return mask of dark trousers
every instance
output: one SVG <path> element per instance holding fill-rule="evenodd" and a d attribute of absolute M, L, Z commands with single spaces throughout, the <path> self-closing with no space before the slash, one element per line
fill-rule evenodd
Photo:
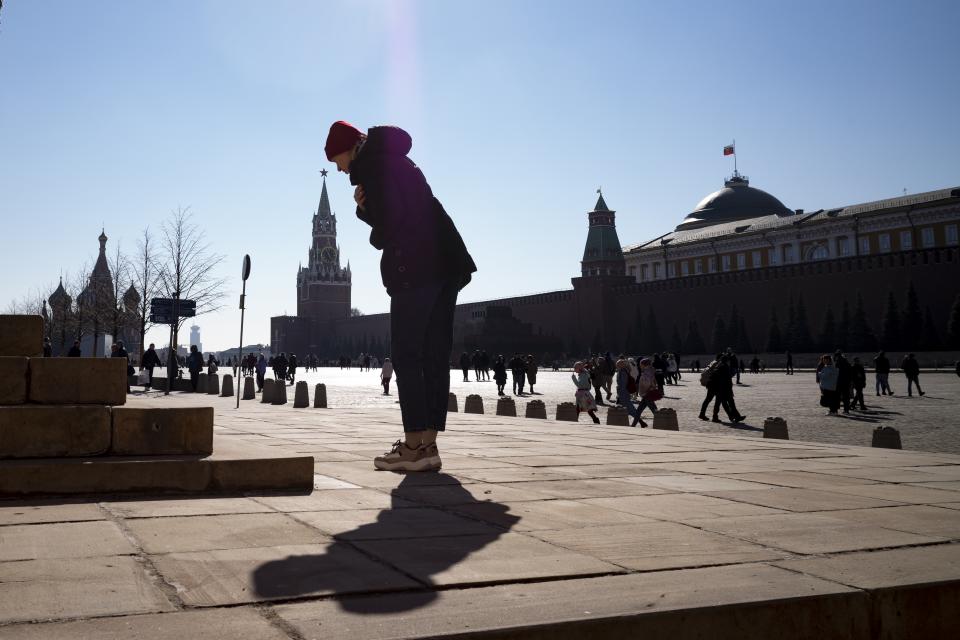
<path fill-rule="evenodd" d="M 855 407 L 858 403 L 860 405 L 861 409 L 865 409 L 865 405 L 863 391 L 863 387 L 859 387 L 854 389 L 854 396 L 851 404 Z"/>
<path fill-rule="evenodd" d="M 196 392 L 198 387 L 199 378 L 200 372 L 199 370 L 190 370 L 191 378 L 190 376 L 190 381 L 192 392 Z"/>
<path fill-rule="evenodd" d="M 154 368 L 153 366 L 145 368 L 148 373 L 148 382 L 145 389 L 149 390 L 153 385 Z"/>
<path fill-rule="evenodd" d="M 841 385 L 838 385 L 838 391 L 841 402 L 843 406 L 844 412 L 849 412 L 851 401 L 851 390 L 849 384 L 845 384 Z"/>
<path fill-rule="evenodd" d="M 389 395 L 389 390 L 390 386 L 391 378 L 383 378 L 382 381 L 382 385 L 384 390 L 384 394 Z"/>
<path fill-rule="evenodd" d="M 923 394 L 923 392 L 920 386 L 919 380 L 918 376 L 911 376 L 907 375 L 907 381 L 908 395 L 912 395 L 912 386 L 916 385 L 918 393 Z"/>
<path fill-rule="evenodd" d="M 453 321 L 458 289 L 454 283 L 437 283 L 397 292 L 391 296 L 391 335 L 392 359 L 395 371 L 404 432 L 413 432 L 431 429 L 441 431 L 445 429 L 450 381 L 449 359 L 453 341 Z"/>
<path fill-rule="evenodd" d="M 462 367 L 463 379 L 464 381 L 468 381 L 468 373 L 469 369 L 465 367 L 463 369 Z"/>
<path fill-rule="evenodd" d="M 714 401 L 713 414 L 713 418 L 718 418 L 721 405 L 730 420 L 739 415 L 736 410 L 731 397 L 725 399 L 721 394 L 717 394 L 715 390 L 708 388 L 707 396 L 702 403 L 701 408 L 700 415 L 704 417 L 711 401 Z"/>

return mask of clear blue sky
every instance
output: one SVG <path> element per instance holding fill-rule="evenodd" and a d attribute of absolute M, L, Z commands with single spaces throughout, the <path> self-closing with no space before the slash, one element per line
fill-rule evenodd
<path fill-rule="evenodd" d="M 295 273 L 310 244 L 310 218 L 319 198 L 324 139 L 330 122 L 343 118 L 363 127 L 388 123 L 404 126 L 414 136 L 413 156 L 460 228 L 480 270 L 460 300 L 477 300 L 567 287 L 579 270 L 589 211 L 601 184 L 625 245 L 666 233 L 733 169 L 721 148 L 736 137 L 740 170 L 791 208 L 831 207 L 960 184 L 960 6 L 959 2 L 778 2 L 350 1 L 6 1 L 0 15 L 0 216 L 5 244 L 0 256 L 0 307 L 95 257 L 101 224 L 113 242 L 130 251 L 145 224 L 156 231 L 173 207 L 189 205 L 226 261 L 211 268 L 237 281 L 224 311 L 199 319 L 206 349 L 232 347 L 237 340 L 240 257 L 253 255 L 246 334 L 250 341 L 269 342 L 269 316 L 295 311 Z M 344 176 L 327 179 L 344 257 L 352 262 L 354 304 L 367 314 L 388 309 L 367 228 L 353 216 L 351 188 Z"/>

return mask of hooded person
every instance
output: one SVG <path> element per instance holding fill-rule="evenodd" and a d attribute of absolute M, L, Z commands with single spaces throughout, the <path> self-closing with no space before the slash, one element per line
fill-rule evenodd
<path fill-rule="evenodd" d="M 442 464 L 436 443 L 437 433 L 445 429 L 449 384 L 449 358 L 452 347 L 454 313 L 458 292 L 469 282 L 476 267 L 455 225 L 431 189 L 419 167 L 408 156 L 413 144 L 409 133 L 395 126 L 374 126 L 365 134 L 344 120 L 332 124 L 325 146 L 326 157 L 348 176 L 355 188 L 356 216 L 371 227 L 370 244 L 382 251 L 380 270 L 383 284 L 391 298 L 391 352 L 397 383 L 405 439 L 396 441 L 391 451 L 374 459 L 376 469 L 399 471 L 438 470 Z"/>

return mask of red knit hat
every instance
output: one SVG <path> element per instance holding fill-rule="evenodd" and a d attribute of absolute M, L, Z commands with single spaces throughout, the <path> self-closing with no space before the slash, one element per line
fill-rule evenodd
<path fill-rule="evenodd" d="M 326 141 L 325 148 L 326 155 L 329 161 L 333 161 L 334 156 L 349 150 L 354 147 L 364 134 L 350 123 L 341 120 L 332 124 Z"/>

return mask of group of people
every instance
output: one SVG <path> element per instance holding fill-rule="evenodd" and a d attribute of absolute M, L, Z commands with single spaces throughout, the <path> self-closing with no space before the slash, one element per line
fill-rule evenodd
<path fill-rule="evenodd" d="M 842 405 L 844 414 L 848 414 L 851 408 L 859 407 L 861 411 L 867 411 L 864 398 L 864 392 L 867 382 L 866 370 L 859 357 L 854 357 L 851 364 L 839 348 L 833 355 L 825 354 L 820 357 L 816 370 L 816 381 L 820 390 L 820 405 L 828 409 L 828 415 L 838 415 Z M 873 359 L 875 376 L 875 395 L 895 395 L 888 382 L 892 366 L 884 351 L 880 351 Z M 920 367 L 914 353 L 909 353 L 901 360 L 900 367 L 906 377 L 908 397 L 912 397 L 914 385 L 920 397 L 926 394 L 921 389 L 919 379 Z M 960 376 L 960 362 L 956 368 Z"/>
<path fill-rule="evenodd" d="M 700 374 L 700 384 L 706 388 L 706 395 L 702 403 L 698 417 L 702 420 L 709 420 L 720 424 L 719 411 L 722 407 L 730 423 L 738 424 L 747 418 L 737 409 L 734 396 L 734 378 L 739 385 L 740 362 L 732 349 L 728 348 L 726 352 L 719 353 Z M 708 418 L 707 411 L 711 401 L 713 401 L 712 416 Z"/>
<path fill-rule="evenodd" d="M 622 355 L 614 361 L 609 351 L 605 356 L 599 356 L 583 361 L 576 362 L 571 378 L 576 388 L 575 401 L 578 414 L 582 412 L 587 413 L 595 424 L 599 424 L 600 420 L 596 413 L 598 405 L 603 405 L 603 395 L 605 391 L 607 402 L 611 401 L 614 379 L 616 383 L 616 404 L 625 408 L 629 416 L 633 418 L 631 426 L 647 427 L 647 423 L 642 418 L 643 411 L 649 408 L 652 413 L 657 411 L 656 401 L 663 397 L 662 387 L 667 375 L 658 380 L 656 367 L 652 358 L 640 358 L 639 363 L 633 358 L 628 358 Z M 591 394 L 591 387 L 596 395 Z"/>
<path fill-rule="evenodd" d="M 464 382 L 469 381 L 468 376 L 469 371 L 472 369 L 474 373 L 475 381 L 490 381 L 491 360 L 486 351 L 477 349 L 471 354 L 465 351 L 461 353 L 458 364 L 463 374 Z"/>

